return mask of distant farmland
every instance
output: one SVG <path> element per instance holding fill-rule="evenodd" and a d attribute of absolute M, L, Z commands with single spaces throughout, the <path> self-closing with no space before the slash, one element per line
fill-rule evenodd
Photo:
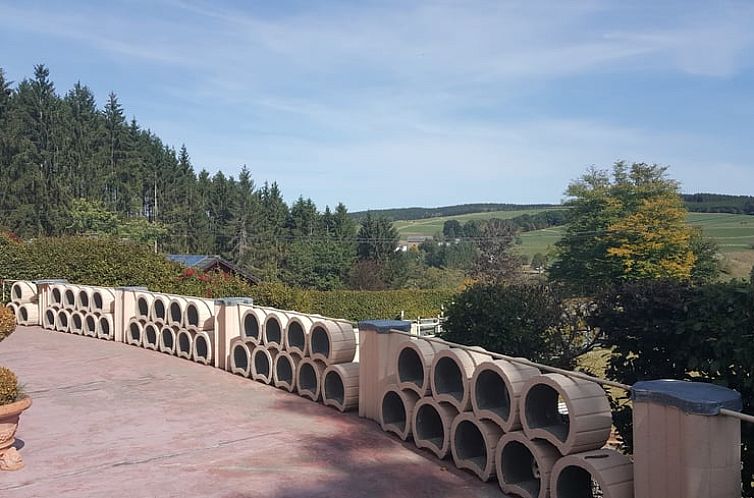
<path fill-rule="evenodd" d="M 719 245 L 721 251 L 725 256 L 729 274 L 734 277 L 745 277 L 751 269 L 754 259 L 754 216 L 750 215 L 717 213 L 689 213 L 688 218 L 690 225 L 701 227 L 706 236 L 714 239 Z M 507 219 L 526 214 L 533 214 L 554 208 L 511 211 L 505 211 L 474 213 L 456 216 L 403 221 L 396 221 L 395 225 L 404 241 L 410 235 L 432 236 L 441 231 L 446 220 L 454 219 L 462 223 L 472 219 L 485 219 L 494 218 Z M 529 257 L 539 252 L 545 254 L 552 251 L 556 242 L 562 237 L 565 227 L 553 227 L 520 234 L 521 243 L 518 247 L 519 252 Z"/>

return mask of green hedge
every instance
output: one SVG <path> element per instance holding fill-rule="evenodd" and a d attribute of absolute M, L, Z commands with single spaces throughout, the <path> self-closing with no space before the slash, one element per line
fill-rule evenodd
<path fill-rule="evenodd" d="M 144 245 L 108 238 L 69 237 L 36 239 L 30 242 L 21 242 L 0 234 L 0 278 L 32 280 L 46 278 L 63 278 L 79 284 L 114 287 L 127 285 L 144 286 L 153 291 L 214 298 L 236 296 L 250 296 L 260 305 L 353 320 L 395 318 L 404 310 L 407 318 L 440 314 L 443 305 L 451 301 L 456 291 L 451 289 L 368 291 L 321 291 L 297 289 L 274 283 L 265 283 L 251 287 L 243 280 L 220 273 L 199 273 L 171 262 Z"/>

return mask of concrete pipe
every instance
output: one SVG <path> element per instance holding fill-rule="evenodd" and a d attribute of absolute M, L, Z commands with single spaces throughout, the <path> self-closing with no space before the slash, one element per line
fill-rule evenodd
<path fill-rule="evenodd" d="M 43 321 L 43 328 L 50 330 L 56 330 L 56 326 L 57 312 L 59 311 L 54 308 L 50 307 L 45 310 Z"/>
<path fill-rule="evenodd" d="M 76 308 L 80 311 L 85 312 L 89 312 L 91 309 L 91 300 L 93 292 L 92 288 L 86 287 L 80 287 L 76 296 Z"/>
<path fill-rule="evenodd" d="M 19 322 L 18 309 L 19 305 L 15 303 L 11 302 L 9 302 L 4 306 L 8 309 L 13 313 L 15 319 L 17 324 L 21 324 Z M 54 319 L 53 317 L 53 321 L 54 323 Z M 45 328 L 47 328 L 46 326 L 45 324 Z"/>
<path fill-rule="evenodd" d="M 408 341 L 401 345 L 396 356 L 396 363 L 395 370 L 397 374 L 398 387 L 402 389 L 410 389 L 416 392 L 421 397 L 431 394 L 431 386 L 430 375 L 432 362 L 436 353 L 441 350 L 449 347 L 448 345 L 417 339 Z"/>
<path fill-rule="evenodd" d="M 112 289 L 99 287 L 94 289 L 91 296 L 91 308 L 92 312 L 104 314 L 114 313 L 115 294 Z"/>
<path fill-rule="evenodd" d="M 55 330 L 62 332 L 69 332 L 70 313 L 71 312 L 65 309 L 57 310 L 57 314 L 55 322 Z"/>
<path fill-rule="evenodd" d="M 412 423 L 412 430 L 415 444 L 419 448 L 428 449 L 440 459 L 444 459 L 450 452 L 450 437 L 452 424 L 459 411 L 450 403 L 440 403 L 430 397 L 424 397 L 417 402 L 414 408 Z"/>
<path fill-rule="evenodd" d="M 520 416 L 524 432 L 529 439 L 543 439 L 549 441 L 564 455 L 601 448 L 607 441 L 611 431 L 612 419 L 609 401 L 602 387 L 596 383 L 567 377 L 559 374 L 547 374 L 530 378 L 522 388 L 520 407 Z"/>
<path fill-rule="evenodd" d="M 164 324 L 156 324 L 152 322 L 147 322 L 143 328 L 143 334 L 142 347 L 152 350 L 157 351 L 159 344 L 159 337 L 161 329 Z"/>
<path fill-rule="evenodd" d="M 77 306 L 77 297 L 80 289 L 78 286 L 68 285 L 64 286 L 62 307 L 71 311 L 75 310 Z"/>
<path fill-rule="evenodd" d="M 194 340 L 192 354 L 193 361 L 206 365 L 212 365 L 214 357 L 215 346 L 214 331 L 197 331 L 194 337 Z"/>
<path fill-rule="evenodd" d="M 114 322 L 112 314 L 105 314 L 98 317 L 97 328 L 97 338 L 105 340 L 114 340 Z"/>
<path fill-rule="evenodd" d="M 84 335 L 84 322 L 86 314 L 79 311 L 71 312 L 69 327 L 71 333 L 78 335 Z"/>
<path fill-rule="evenodd" d="M 308 343 L 307 338 L 315 321 L 311 317 L 303 315 L 294 315 L 290 317 L 285 329 L 284 340 L 284 349 L 288 351 L 304 357 L 309 355 Z"/>
<path fill-rule="evenodd" d="M 319 400 L 321 394 L 322 376 L 326 367 L 325 363 L 311 358 L 303 358 L 298 364 L 296 375 L 296 385 L 297 391 L 300 396 L 308 398 L 315 402 Z"/>
<path fill-rule="evenodd" d="M 156 322 L 168 323 L 167 317 L 167 313 L 170 302 L 170 298 L 168 296 L 161 294 L 154 294 L 154 299 L 151 306 L 149 316 L 151 321 Z"/>
<path fill-rule="evenodd" d="M 411 436 L 412 419 L 415 406 L 419 400 L 419 396 L 414 391 L 408 390 L 401 390 L 395 385 L 389 385 L 385 390 L 380 401 L 379 421 L 383 431 L 388 432 L 392 432 L 405 441 Z"/>
<path fill-rule="evenodd" d="M 50 302 L 51 306 L 59 308 L 63 307 L 63 295 L 65 288 L 65 286 L 61 284 L 51 286 L 50 295 Z"/>
<path fill-rule="evenodd" d="M 184 327 L 183 319 L 187 302 L 185 298 L 179 296 L 175 296 L 170 299 L 167 316 L 167 324 L 173 326 Z"/>
<path fill-rule="evenodd" d="M 83 315 L 84 319 L 84 324 L 83 335 L 90 337 L 97 337 L 97 329 L 98 325 L 97 320 L 97 316 L 93 314 L 88 313 Z"/>
<path fill-rule="evenodd" d="M 327 406 L 331 406 L 342 412 L 358 408 L 359 400 L 359 362 L 338 364 L 329 366 L 323 373 L 322 392 L 323 403 Z"/>
<path fill-rule="evenodd" d="M 186 329 L 180 328 L 176 335 L 176 352 L 177 356 L 183 358 L 187 359 L 191 359 L 193 350 L 194 333 Z"/>
<path fill-rule="evenodd" d="M 186 328 L 190 328 L 194 330 L 211 330 L 214 326 L 214 301 L 201 299 L 189 298 L 185 308 L 183 320 Z"/>
<path fill-rule="evenodd" d="M 301 356 L 295 353 L 284 351 L 278 354 L 274 359 L 273 364 L 273 382 L 276 387 L 287 390 L 289 392 L 294 392 L 296 387 L 296 374 L 298 365 L 301 360 Z"/>
<path fill-rule="evenodd" d="M 484 354 L 484 349 L 478 348 L 480 352 L 471 352 L 457 348 L 449 348 L 438 351 L 433 358 L 430 374 L 431 389 L 434 398 L 438 401 L 452 403 L 460 413 L 471 409 L 470 382 L 477 366 L 483 362 L 491 359 L 490 355 Z"/>
<path fill-rule="evenodd" d="M 326 320 L 321 320 L 313 324 L 311 331 L 308 337 L 309 341 L 309 353 L 313 359 L 321 360 L 328 365 L 352 362 L 355 356 L 357 347 L 355 331 L 351 323 L 342 321 Z"/>
<path fill-rule="evenodd" d="M 551 495 L 549 491 L 550 474 L 554 464 L 560 457 L 558 450 L 548 442 L 540 440 L 530 441 L 521 430 L 505 434 L 499 441 L 496 450 L 495 463 L 497 479 L 504 494 L 526 498 L 547 498 Z"/>
<path fill-rule="evenodd" d="M 487 420 L 477 420 L 471 412 L 461 413 L 455 418 L 451 427 L 451 451 L 455 465 L 460 469 L 466 469 L 477 475 L 483 481 L 489 481 L 495 474 L 495 451 L 499 440 L 503 433 L 501 428 L 496 424 Z"/>
<path fill-rule="evenodd" d="M 273 368 L 274 360 L 278 353 L 278 351 L 274 349 L 268 349 L 264 347 L 257 347 L 251 352 L 250 361 L 250 375 L 252 379 L 267 384 L 271 384 L 273 379 Z"/>
<path fill-rule="evenodd" d="M 135 297 L 135 316 L 141 320 L 150 321 L 150 311 L 155 298 L 153 294 L 145 292 L 138 292 Z"/>
<path fill-rule="evenodd" d="M 230 368 L 232 373 L 240 375 L 244 377 L 249 377 L 250 375 L 251 356 L 253 348 L 251 350 L 248 344 L 241 340 L 234 340 L 231 345 L 230 364 Z"/>
<path fill-rule="evenodd" d="M 128 323 L 126 333 L 126 343 L 130 345 L 138 346 L 138 347 L 142 346 L 143 336 L 144 322 L 136 318 L 131 318 Z"/>
<path fill-rule="evenodd" d="M 175 355 L 176 351 L 176 336 L 179 329 L 177 328 L 165 325 L 160 329 L 159 344 L 158 351 L 171 355 Z"/>
<path fill-rule="evenodd" d="M 262 342 L 267 348 L 279 350 L 283 350 L 284 338 L 284 331 L 290 318 L 290 314 L 276 310 L 268 312 L 265 318 L 262 329 Z"/>
<path fill-rule="evenodd" d="M 29 281 L 15 281 L 11 287 L 11 301 L 17 304 L 36 303 L 38 298 L 38 292 L 36 284 Z"/>
<path fill-rule="evenodd" d="M 25 303 L 18 306 L 16 317 L 17 322 L 21 325 L 39 325 L 39 308 L 37 304 L 33 303 Z"/>
<path fill-rule="evenodd" d="M 527 380 L 540 374 L 539 369 L 532 367 L 503 360 L 485 361 L 477 366 L 470 383 L 472 409 L 477 418 L 490 420 L 498 424 L 507 433 L 521 428 L 518 406 L 522 389 Z"/>
<path fill-rule="evenodd" d="M 630 459 L 624 455 L 612 450 L 604 449 L 569 455 L 558 460 L 553 467 L 550 479 L 550 491 L 552 498 L 592 498 L 596 497 L 611 498 L 633 498 L 634 494 L 633 471 L 633 465 Z"/>
<path fill-rule="evenodd" d="M 262 327 L 265 321 L 267 314 L 266 309 L 258 307 L 247 307 L 242 314 L 242 335 L 245 340 L 255 345 L 258 345 L 262 343 Z"/>

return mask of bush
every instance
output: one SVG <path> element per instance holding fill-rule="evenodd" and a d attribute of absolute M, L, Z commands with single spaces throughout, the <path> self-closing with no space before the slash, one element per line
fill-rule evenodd
<path fill-rule="evenodd" d="M 381 319 L 397 318 L 403 310 L 407 318 L 436 316 L 442 312 L 443 306 L 451 301 L 456 293 L 454 289 L 400 290 L 368 291 L 338 290 L 334 291 L 320 291 L 290 288 L 278 283 L 262 283 L 253 287 L 250 294 L 257 304 L 296 311 L 352 320 Z"/>
<path fill-rule="evenodd" d="M 0 342 L 6 338 L 14 332 L 16 327 L 16 322 L 15 317 L 11 309 L 0 305 Z"/>
<path fill-rule="evenodd" d="M 613 353 L 608 363 L 607 374 L 611 379 L 628 384 L 641 380 L 668 378 L 712 382 L 741 392 L 745 412 L 750 413 L 754 411 L 754 315 L 754 289 L 742 282 L 709 285 L 696 287 L 674 281 L 641 281 L 625 284 L 607 291 L 597 298 L 595 310 L 590 320 L 593 326 L 601 328 L 606 346 L 612 348 Z M 754 472 L 754 426 L 742 423 L 742 443 L 744 497 L 754 497 L 754 487 L 751 483 Z M 632 448 L 631 408 L 625 399 L 616 401 L 614 421 L 628 450 Z"/>
<path fill-rule="evenodd" d="M 593 349 L 596 338 L 591 330 L 586 329 L 582 318 L 583 306 L 578 303 L 566 301 L 559 292 L 546 285 L 518 285 L 512 286 L 479 284 L 470 287 L 456 297 L 454 302 L 447 308 L 447 320 L 443 339 L 466 345 L 473 345 L 508 355 L 525 357 L 533 361 L 565 368 L 573 368 L 577 357 Z"/>
<path fill-rule="evenodd" d="M 5 367 L 0 367 L 0 406 L 12 403 L 18 400 L 20 392 L 16 375 L 9 369 Z"/>

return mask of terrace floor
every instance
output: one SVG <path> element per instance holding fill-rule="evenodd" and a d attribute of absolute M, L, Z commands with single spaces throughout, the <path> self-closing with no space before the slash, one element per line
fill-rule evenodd
<path fill-rule="evenodd" d="M 332 409 L 288 393 L 222 371 L 133 346 L 44 330 L 37 327 L 21 327 L 0 345 L 0 364 L 14 369 L 34 403 L 22 416 L 16 442 L 27 467 L 20 471 L 0 473 L 0 495 L 6 498 L 27 497 L 260 497 L 503 497 L 496 483 L 483 484 L 471 474 L 456 470 L 451 460 L 439 461 L 430 454 L 381 431 L 378 425 L 352 413 L 341 414 Z"/>

